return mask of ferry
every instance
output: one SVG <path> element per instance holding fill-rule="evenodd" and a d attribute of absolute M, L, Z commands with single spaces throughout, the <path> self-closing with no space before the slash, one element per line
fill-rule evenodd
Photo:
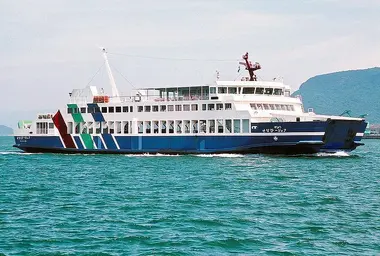
<path fill-rule="evenodd" d="M 37 114 L 35 121 L 20 121 L 14 135 L 15 147 L 27 152 L 73 153 L 94 154 L 209 154 L 228 153 L 249 154 L 253 153 L 274 154 L 307 154 L 321 152 L 351 151 L 360 146 L 367 124 L 363 118 L 358 118 L 316 114 L 312 109 L 304 110 L 301 97 L 291 95 L 291 88 L 280 81 L 259 81 L 254 73 L 262 67 L 259 63 L 250 61 L 246 52 L 239 63 L 248 71 L 248 75 L 236 81 L 226 81 L 216 80 L 213 84 L 141 88 L 133 89 L 128 97 L 120 95 L 109 64 L 106 50 L 102 49 L 105 64 L 110 82 L 112 94 L 108 95 L 94 86 L 90 86 L 80 89 L 74 89 L 69 95 L 68 103 L 55 112 Z"/>

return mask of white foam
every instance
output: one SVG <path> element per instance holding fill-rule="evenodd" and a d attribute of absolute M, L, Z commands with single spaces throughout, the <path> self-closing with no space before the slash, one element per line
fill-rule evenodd
<path fill-rule="evenodd" d="M 13 151 L 2 151 L 4 152 L 0 152 L 0 155 L 28 155 L 39 154 L 37 153 L 29 153 L 25 152 Z"/>
<path fill-rule="evenodd" d="M 145 153 L 143 154 L 127 154 L 124 156 L 131 157 L 177 157 L 182 155 L 174 154 L 162 154 L 158 153 L 154 154 Z"/>
<path fill-rule="evenodd" d="M 348 157 L 351 155 L 347 152 L 343 151 L 336 151 L 338 152 L 330 153 L 317 153 L 317 156 L 328 157 Z"/>
<path fill-rule="evenodd" d="M 239 154 L 198 154 L 200 155 L 196 155 L 194 156 L 209 158 L 214 157 L 231 158 L 235 158 L 244 157 L 243 155 Z"/>

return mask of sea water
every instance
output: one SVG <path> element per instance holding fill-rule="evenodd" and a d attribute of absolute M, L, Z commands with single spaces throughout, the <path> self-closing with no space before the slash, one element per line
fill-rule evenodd
<path fill-rule="evenodd" d="M 225 255 L 233 254 L 248 255 L 380 255 L 380 140 L 365 140 L 366 145 L 351 153 L 321 154 L 292 156 L 238 155 L 231 154 L 178 156 L 154 155 L 84 155 L 26 154 L 12 147 L 13 141 L 12 137 L 0 137 L 0 254 L 9 255 Z"/>

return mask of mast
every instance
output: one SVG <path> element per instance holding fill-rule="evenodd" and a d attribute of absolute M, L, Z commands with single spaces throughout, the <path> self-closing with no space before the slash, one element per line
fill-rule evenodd
<path fill-rule="evenodd" d="M 112 90 L 112 96 L 114 97 L 118 97 L 120 96 L 117 88 L 116 85 L 111 69 L 108 61 L 106 49 L 104 48 L 102 48 L 103 54 L 103 56 L 105 60 L 105 64 L 107 71 L 108 75 Z"/>
<path fill-rule="evenodd" d="M 248 61 L 248 52 L 241 57 L 246 61 L 244 62 L 240 62 L 240 64 L 245 66 L 249 73 L 250 79 L 250 81 L 257 81 L 256 74 L 255 76 L 254 71 L 261 69 L 261 67 L 259 63 L 257 62 L 256 61 L 253 65 L 252 62 Z"/>

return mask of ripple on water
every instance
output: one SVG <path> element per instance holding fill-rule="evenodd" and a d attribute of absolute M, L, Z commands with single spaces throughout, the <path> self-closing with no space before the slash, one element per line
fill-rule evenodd
<path fill-rule="evenodd" d="M 228 255 L 232 254 L 251 255 L 376 255 L 380 250 L 379 208 L 380 152 L 379 141 L 366 141 L 366 146 L 346 155 L 341 153 L 292 156 L 242 155 L 235 154 L 207 155 L 129 155 L 125 156 L 93 155 L 26 154 L 11 149 L 12 140 L 0 138 L 0 252 L 9 255 L 72 255 Z"/>

